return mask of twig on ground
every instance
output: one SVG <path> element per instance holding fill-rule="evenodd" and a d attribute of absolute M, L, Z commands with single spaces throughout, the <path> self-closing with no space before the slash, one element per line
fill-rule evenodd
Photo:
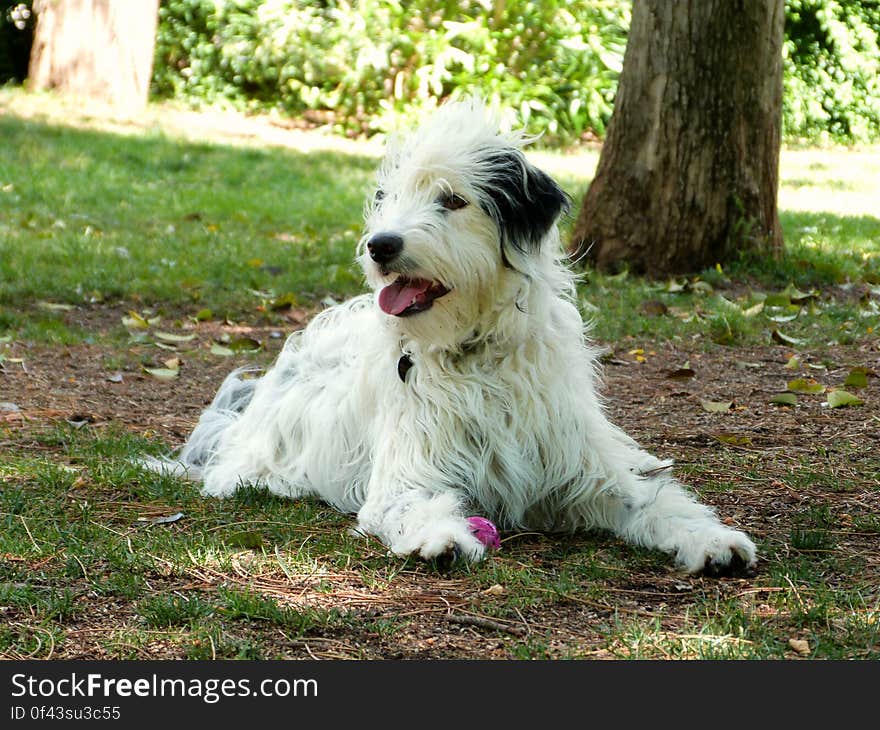
<path fill-rule="evenodd" d="M 522 622 L 525 628 L 527 636 L 531 634 L 531 628 L 529 624 L 524 617 L 518 607 L 514 607 L 515 612 Z"/>
<path fill-rule="evenodd" d="M 797 588 L 791 580 L 788 575 L 785 575 L 784 578 L 791 588 L 798 602 L 800 608 L 802 612 L 806 612 L 806 607 L 804 602 Z"/>
<path fill-rule="evenodd" d="M 19 515 L 20 518 L 25 530 L 33 545 L 38 552 L 42 552 L 42 549 L 35 540 L 27 524 L 23 515 Z"/>
<path fill-rule="evenodd" d="M 510 633 L 520 636 L 524 635 L 528 632 L 525 628 L 501 623 L 485 617 L 463 614 L 446 614 L 446 617 L 449 622 L 461 625 L 473 626 L 486 629 Z"/>
<path fill-rule="evenodd" d="M 501 539 L 501 544 L 511 540 L 522 537 L 529 536 L 538 536 L 545 537 L 544 533 L 536 532 L 520 532 L 508 536 Z"/>
<path fill-rule="evenodd" d="M 90 582 L 89 576 L 87 571 L 83 563 L 77 555 L 71 554 L 73 558 L 79 566 L 82 572 L 84 579 L 88 582 Z"/>

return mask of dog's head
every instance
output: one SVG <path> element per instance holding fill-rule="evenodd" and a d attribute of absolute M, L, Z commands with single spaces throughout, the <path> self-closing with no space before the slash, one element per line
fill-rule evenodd
<path fill-rule="evenodd" d="M 517 290 L 539 267 L 544 247 L 558 243 L 556 221 L 568 205 L 568 197 L 550 177 L 530 164 L 521 151 L 523 136 L 499 132 L 498 124 L 478 101 L 447 103 L 410 136 L 397 143 L 391 143 L 378 174 L 378 188 L 366 211 L 366 232 L 359 246 L 360 259 L 369 283 L 377 293 L 377 304 L 404 336 L 448 348 L 486 332 L 505 308 L 516 307 Z"/>

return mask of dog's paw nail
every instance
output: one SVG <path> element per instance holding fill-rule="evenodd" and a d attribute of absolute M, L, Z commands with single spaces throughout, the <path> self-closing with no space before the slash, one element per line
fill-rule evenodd
<path fill-rule="evenodd" d="M 449 571 L 455 563 L 456 563 L 463 557 L 463 553 L 459 546 L 456 544 L 433 559 L 434 564 L 439 571 L 444 572 Z"/>
<path fill-rule="evenodd" d="M 499 532 L 495 524 L 486 518 L 478 516 L 472 516 L 467 518 L 471 532 L 485 547 L 492 549 L 499 549 L 501 544 Z"/>
<path fill-rule="evenodd" d="M 755 564 L 748 564 L 740 555 L 735 553 L 728 563 L 722 563 L 714 561 L 711 557 L 707 557 L 703 571 L 703 574 L 709 577 L 753 577 L 758 573 Z"/>

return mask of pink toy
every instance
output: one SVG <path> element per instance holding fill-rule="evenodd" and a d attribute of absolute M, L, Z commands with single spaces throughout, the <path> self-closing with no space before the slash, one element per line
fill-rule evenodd
<path fill-rule="evenodd" d="M 476 516 L 467 517 L 467 521 L 474 536 L 488 548 L 493 549 L 499 549 L 501 544 L 499 532 L 495 524 L 487 518 Z"/>

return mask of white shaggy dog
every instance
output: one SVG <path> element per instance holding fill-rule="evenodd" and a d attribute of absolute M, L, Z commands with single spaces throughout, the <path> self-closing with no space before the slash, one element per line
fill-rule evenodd
<path fill-rule="evenodd" d="M 316 496 L 342 511 L 357 513 L 357 531 L 376 536 L 396 554 L 479 560 L 486 549 L 466 518 L 479 512 L 506 528 L 554 531 L 604 528 L 633 543 L 670 552 L 684 571 L 718 573 L 753 569 L 756 548 L 746 535 L 722 525 L 711 509 L 698 503 L 670 474 L 669 463 L 657 460 L 607 420 L 596 392 L 596 353 L 584 338 L 584 324 L 572 300 L 574 277 L 564 265 L 556 223 L 569 201 L 554 181 L 525 160 L 522 135 L 501 133 L 480 102 L 448 103 L 407 139 L 391 146 L 378 174 L 378 189 L 366 212 L 366 232 L 359 246 L 359 259 L 373 292 L 325 310 L 302 331 L 291 335 L 272 368 L 259 378 L 238 370 L 228 377 L 178 456 L 178 471 L 203 482 L 202 494 L 227 498 L 242 484 L 260 485 L 286 497 Z"/>

